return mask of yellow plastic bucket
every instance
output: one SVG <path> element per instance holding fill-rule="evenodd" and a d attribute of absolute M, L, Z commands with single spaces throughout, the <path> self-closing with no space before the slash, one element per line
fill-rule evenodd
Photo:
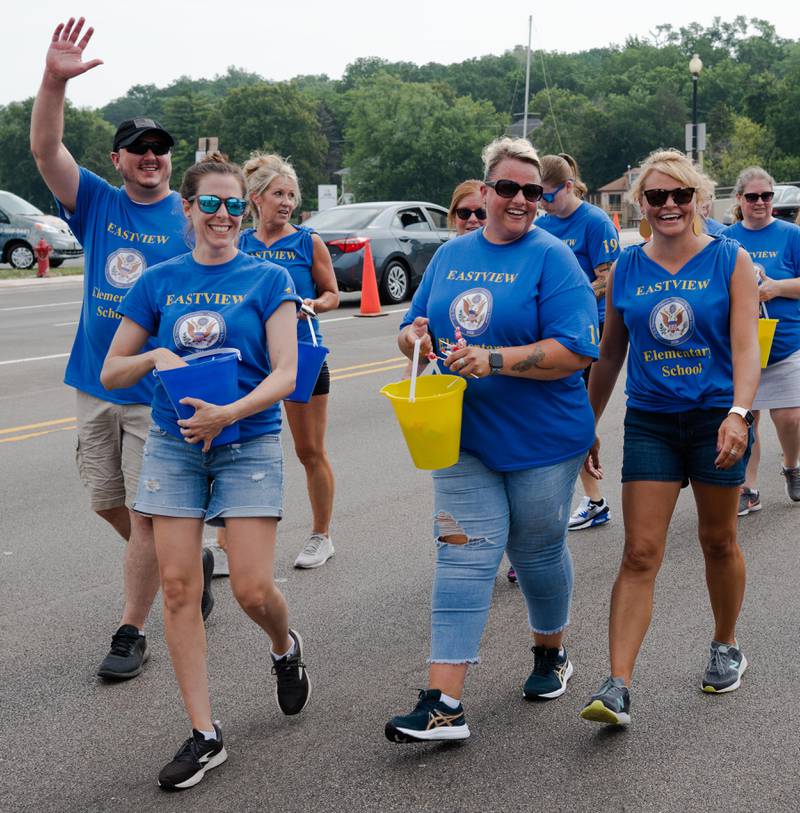
<path fill-rule="evenodd" d="M 379 391 L 390 400 L 415 466 L 420 469 L 431 470 L 449 467 L 457 462 L 459 455 L 463 398 L 466 382 L 462 377 L 449 375 L 432 375 L 417 378 L 415 401 L 409 402 L 410 379 L 388 384 Z"/>
<path fill-rule="evenodd" d="M 760 351 L 761 367 L 766 369 L 772 345 L 777 324 L 779 320 L 771 318 L 759 318 L 758 323 L 758 336 Z"/>

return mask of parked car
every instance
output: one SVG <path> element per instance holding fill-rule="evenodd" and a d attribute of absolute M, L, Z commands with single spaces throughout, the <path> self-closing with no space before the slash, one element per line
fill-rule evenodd
<path fill-rule="evenodd" d="M 779 184 L 774 186 L 774 193 L 772 214 L 776 218 L 794 223 L 800 209 L 800 187 L 789 184 Z M 724 214 L 722 221 L 726 226 L 735 222 L 734 209 L 737 204 L 733 197 L 730 204 Z"/>
<path fill-rule="evenodd" d="M 42 238 L 51 246 L 50 263 L 52 267 L 59 267 L 65 259 L 83 256 L 82 248 L 64 220 L 55 216 L 47 215 L 25 200 L 10 192 L 0 190 L 0 262 L 9 263 L 15 268 L 24 269 L 31 268 L 35 261 L 34 248 Z"/>
<path fill-rule="evenodd" d="M 338 206 L 318 213 L 303 223 L 319 233 L 330 251 L 338 284 L 342 291 L 361 291 L 365 244 L 370 241 L 380 299 L 385 304 L 395 304 L 407 299 L 418 285 L 435 251 L 454 234 L 447 228 L 447 210 L 433 203 L 416 202 L 372 202 Z"/>

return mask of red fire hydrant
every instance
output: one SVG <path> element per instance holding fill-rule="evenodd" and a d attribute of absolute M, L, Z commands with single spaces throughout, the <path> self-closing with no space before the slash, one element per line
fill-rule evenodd
<path fill-rule="evenodd" d="M 37 277 L 49 277 L 49 257 L 52 251 L 52 247 L 42 237 L 35 248 L 35 252 L 38 268 Z"/>

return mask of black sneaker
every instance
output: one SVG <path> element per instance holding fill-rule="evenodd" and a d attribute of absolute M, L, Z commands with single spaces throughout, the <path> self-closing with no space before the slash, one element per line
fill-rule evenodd
<path fill-rule="evenodd" d="M 736 690 L 741 685 L 741 677 L 748 665 L 747 660 L 740 649 L 736 645 L 724 644 L 714 640 L 711 645 L 709 659 L 705 674 L 702 683 L 703 691 L 709 693 L 723 693 Z"/>
<path fill-rule="evenodd" d="M 273 658 L 272 674 L 277 676 L 276 697 L 277 703 L 281 711 L 286 715 L 295 715 L 301 712 L 309 701 L 311 689 L 305 665 L 303 661 L 302 639 L 298 633 L 290 629 L 288 634 L 295 642 L 295 654 L 278 659 Z"/>
<path fill-rule="evenodd" d="M 416 707 L 410 714 L 394 716 L 385 726 L 385 736 L 389 741 L 397 743 L 420 742 L 467 739 L 471 734 L 466 722 L 462 703 L 454 709 L 441 701 L 441 690 L 421 690 Z"/>
<path fill-rule="evenodd" d="M 212 551 L 208 548 L 203 548 L 202 553 L 203 581 L 203 591 L 201 601 L 201 608 L 203 620 L 207 620 L 214 606 L 214 599 L 211 590 L 211 583 L 214 571 L 214 556 Z"/>
<path fill-rule="evenodd" d="M 590 700 L 580 713 L 580 717 L 586 720 L 612 725 L 621 726 L 631 724 L 629 691 L 621 679 L 608 677 L 598 691 L 591 696 Z"/>
<path fill-rule="evenodd" d="M 213 724 L 218 738 L 214 740 L 206 740 L 202 733 L 193 729 L 192 736 L 184 742 L 171 762 L 166 765 L 159 773 L 158 783 L 164 790 L 181 790 L 194 786 L 203 779 L 205 772 L 223 763 L 227 758 L 227 753 L 224 747 L 221 732 L 218 726 Z"/>
<path fill-rule="evenodd" d="M 782 473 L 785 479 L 785 486 L 787 495 L 793 502 L 800 502 L 800 467 L 794 467 L 790 468 L 782 467 Z"/>
<path fill-rule="evenodd" d="M 113 636 L 110 651 L 100 665 L 97 672 L 98 676 L 111 680 L 123 680 L 133 678 L 141 673 L 144 663 L 150 658 L 145 636 L 139 634 L 138 629 L 132 625 L 126 624 L 121 626 Z"/>
<path fill-rule="evenodd" d="M 531 650 L 534 655 L 534 668 L 524 685 L 523 694 L 524 699 L 552 699 L 561 696 L 566 690 L 567 682 L 573 673 L 573 667 L 566 654 L 566 648 L 560 655 L 559 648 L 547 648 L 535 645 Z"/>

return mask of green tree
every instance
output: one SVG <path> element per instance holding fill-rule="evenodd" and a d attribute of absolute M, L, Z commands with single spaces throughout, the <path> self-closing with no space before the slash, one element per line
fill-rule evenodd
<path fill-rule="evenodd" d="M 733 125 L 730 137 L 718 150 L 714 150 L 712 159 L 705 167 L 720 185 L 732 185 L 742 168 L 753 165 L 759 165 L 769 169 L 770 162 L 774 149 L 774 136 L 768 129 L 744 116 L 737 115 L 733 116 Z"/>

